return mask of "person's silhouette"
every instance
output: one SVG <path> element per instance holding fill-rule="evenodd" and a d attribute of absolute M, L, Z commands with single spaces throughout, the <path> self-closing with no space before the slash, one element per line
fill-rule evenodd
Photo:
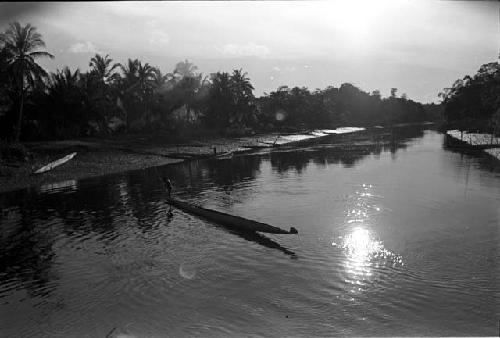
<path fill-rule="evenodd" d="M 171 193 L 173 189 L 173 186 L 169 178 L 164 177 L 163 180 L 162 178 L 165 187 L 168 193 L 168 197 L 170 200 L 171 196 Z"/>

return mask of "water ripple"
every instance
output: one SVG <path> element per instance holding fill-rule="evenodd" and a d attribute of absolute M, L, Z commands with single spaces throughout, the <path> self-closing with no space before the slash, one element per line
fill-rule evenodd
<path fill-rule="evenodd" d="M 151 336 L 285 336 L 406 335 L 493 335 L 497 333 L 498 301 L 498 204 L 497 173 L 490 173 L 479 166 L 471 167 L 465 196 L 463 182 L 453 174 L 460 155 L 441 150 L 436 134 L 424 139 L 425 152 L 411 143 L 405 152 L 381 153 L 378 158 L 342 151 L 330 145 L 235 157 L 230 161 L 199 161 L 95 179 L 29 193 L 9 196 L 2 201 L 0 248 L 0 304 L 2 335 L 26 337 L 103 337 L 115 327 L 114 335 Z M 252 236 L 234 232 L 168 206 L 154 170 L 161 176 L 172 177 L 178 197 L 208 207 L 282 227 L 297 226 L 299 236 L 277 235 Z"/>

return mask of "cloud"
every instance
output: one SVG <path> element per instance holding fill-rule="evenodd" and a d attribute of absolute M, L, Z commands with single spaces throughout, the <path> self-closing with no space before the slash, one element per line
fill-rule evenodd
<path fill-rule="evenodd" d="M 65 65 L 87 67 L 88 59 L 97 48 L 104 54 L 109 53 L 117 62 L 136 57 L 162 67 L 170 68 L 180 59 L 194 59 L 205 73 L 242 67 L 251 72 L 256 92 L 273 87 L 276 82 L 291 80 L 290 85 L 304 85 L 314 88 L 349 81 L 365 81 L 367 88 L 388 91 L 390 87 L 398 87 L 417 100 L 450 85 L 457 78 L 476 72 L 480 64 L 498 57 L 498 30 L 490 28 L 498 25 L 498 2 L 459 2 L 399 1 L 383 3 L 362 0 L 362 5 L 345 1 L 280 2 L 226 1 L 178 2 L 164 1 L 150 2 L 132 1 L 114 2 L 34 3 L 0 3 L 0 33 L 12 21 L 29 22 L 36 26 L 46 42 L 48 51 L 62 50 L 72 57 L 41 61 L 50 71 Z M 429 81 L 427 86 L 416 88 L 415 77 L 421 82 Z M 251 21 L 253 25 L 241 25 Z M 272 70 L 274 65 L 281 70 Z M 274 82 L 268 76 L 275 76 Z"/>
<path fill-rule="evenodd" d="M 263 57 L 269 55 L 270 51 L 268 47 L 264 45 L 260 45 L 250 42 L 246 44 L 227 44 L 222 47 L 215 47 L 221 54 L 229 56 L 252 56 Z"/>
<path fill-rule="evenodd" d="M 163 29 L 158 26 L 160 26 L 156 20 L 151 20 L 147 25 L 148 32 L 147 32 L 149 36 L 149 42 L 156 45 L 161 44 L 168 44 L 170 41 L 170 37 Z"/>
<path fill-rule="evenodd" d="M 92 42 L 88 41 L 86 42 L 79 42 L 74 44 L 70 46 L 69 51 L 72 53 L 97 53 L 99 52 L 97 48 Z"/>
<path fill-rule="evenodd" d="M 283 68 L 277 67 L 279 66 L 274 66 L 272 69 L 273 71 L 278 72 L 292 72 L 296 71 L 296 67 L 294 66 L 286 66 Z"/>
<path fill-rule="evenodd" d="M 159 29 L 155 29 L 150 33 L 149 42 L 152 44 L 168 44 L 170 41 L 170 36 L 166 33 L 163 31 Z"/>

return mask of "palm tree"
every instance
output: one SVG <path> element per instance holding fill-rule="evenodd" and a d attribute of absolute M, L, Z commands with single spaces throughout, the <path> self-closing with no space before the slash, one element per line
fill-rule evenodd
<path fill-rule="evenodd" d="M 125 121 L 127 129 L 129 131 L 130 123 L 130 112 L 132 109 L 133 103 L 133 99 L 134 95 L 130 95 L 137 85 L 137 71 L 139 60 L 135 59 L 133 60 L 129 58 L 126 65 L 122 64 L 119 64 L 119 68 L 121 69 L 123 75 L 120 79 L 119 84 L 120 99 L 123 103 L 122 109 L 125 115 Z"/>
<path fill-rule="evenodd" d="M 76 69 L 73 73 L 67 66 L 62 70 L 58 70 L 56 74 L 51 74 L 51 79 L 50 83 L 52 88 L 73 88 L 77 87 L 81 76 L 79 69 Z"/>
<path fill-rule="evenodd" d="M 204 117 L 206 124 L 210 127 L 217 127 L 222 130 L 229 125 L 229 119 L 233 106 L 233 99 L 231 89 L 231 85 L 230 74 L 225 72 L 219 72 L 211 74 L 211 83 L 208 95 L 207 107 L 207 111 Z"/>
<path fill-rule="evenodd" d="M 190 63 L 187 59 L 184 61 L 178 62 L 175 67 L 173 74 L 178 74 L 181 78 L 188 77 L 192 77 L 196 76 L 196 72 L 199 68 L 193 64 L 195 63 Z"/>
<path fill-rule="evenodd" d="M 129 58 L 126 66 L 120 64 L 120 67 L 123 73 L 122 84 L 122 94 L 124 97 L 125 101 L 129 101 L 129 109 L 132 104 L 133 98 L 137 99 L 143 105 L 144 109 L 143 114 L 146 115 L 148 101 L 155 88 L 155 83 L 157 82 L 158 72 L 157 68 L 151 66 L 147 63 L 143 64 L 137 59 L 133 60 Z M 131 120 L 128 112 L 126 112 L 127 128 L 129 127 Z"/>
<path fill-rule="evenodd" d="M 8 113 L 13 104 L 15 98 L 17 97 L 15 92 L 13 92 L 12 79 L 7 69 L 8 68 L 7 55 L 6 51 L 0 47 L 0 119 L 3 123 L 0 123 L 0 135 L 8 135 L 12 131 L 11 124 L 12 126 L 11 120 L 7 120 Z"/>
<path fill-rule="evenodd" d="M 95 75 L 101 80 L 105 83 L 108 84 L 117 78 L 118 74 L 113 71 L 121 65 L 117 63 L 112 64 L 113 60 L 112 60 L 107 53 L 104 57 L 98 54 L 91 58 L 89 65 L 91 68 L 91 72 Z"/>
<path fill-rule="evenodd" d="M 49 79 L 45 104 L 45 111 L 42 123 L 46 123 L 45 128 L 52 136 L 63 137 L 80 136 L 81 131 L 86 128 L 87 122 L 85 115 L 87 110 L 84 107 L 84 91 L 81 87 L 81 81 L 82 75 L 78 69 L 71 71 L 67 66 L 65 68 L 54 73 L 52 73 Z"/>
<path fill-rule="evenodd" d="M 115 84 L 119 84 L 120 76 L 116 71 L 120 64 L 114 63 L 107 53 L 104 57 L 96 53 L 91 59 L 89 65 L 91 69 L 89 73 L 82 76 L 82 84 L 85 88 L 87 106 L 92 107 L 88 109 L 99 125 L 101 131 L 108 131 L 107 123 L 108 117 L 112 116 L 116 107 L 113 102 L 118 98 L 118 91 L 120 88 Z"/>
<path fill-rule="evenodd" d="M 162 74 L 161 70 L 157 68 L 156 67 L 154 71 L 153 80 L 152 78 L 155 87 L 158 88 L 162 87 L 166 82 L 167 80 L 167 76 Z"/>
<path fill-rule="evenodd" d="M 143 66 L 139 61 L 137 69 L 137 76 L 138 86 L 140 90 L 140 96 L 142 101 L 146 100 L 146 99 L 151 93 L 154 88 L 155 81 L 157 69 L 151 66 L 146 62 Z"/>
<path fill-rule="evenodd" d="M 150 66 L 147 62 L 143 65 L 139 62 L 137 71 L 138 77 L 139 97 L 142 103 L 144 108 L 143 115 L 145 118 L 148 113 L 148 104 L 152 96 L 153 92 L 155 88 L 155 80 L 157 73 L 157 68 Z"/>
<path fill-rule="evenodd" d="M 122 70 L 123 76 L 121 80 L 123 88 L 123 93 L 125 94 L 129 92 L 134 89 L 137 85 L 138 67 L 139 63 L 139 59 L 131 60 L 133 59 L 128 59 L 127 65 L 119 64 L 120 69 Z"/>
<path fill-rule="evenodd" d="M 78 68 L 73 73 L 67 66 L 63 70 L 59 70 L 55 73 L 51 73 L 48 83 L 48 96 L 57 112 L 59 106 L 59 109 L 62 116 L 58 117 L 63 121 L 77 116 L 79 112 L 81 104 L 82 91 L 80 87 L 81 74 Z"/>
<path fill-rule="evenodd" d="M 250 82 L 250 80 L 247 76 L 247 73 L 245 73 L 241 70 L 234 70 L 230 80 L 230 86 L 232 94 L 234 107 L 234 111 L 233 122 L 238 122 L 238 124 L 247 124 L 253 119 L 252 113 L 254 113 L 253 104 L 254 99 L 253 92 L 254 88 Z"/>
<path fill-rule="evenodd" d="M 246 71 L 244 74 L 241 69 L 239 70 L 233 70 L 233 73 L 231 77 L 231 82 L 233 91 L 238 94 L 238 96 L 244 97 L 248 98 L 253 97 L 252 90 L 253 92 L 254 88 L 250 82 L 250 80 L 247 76 L 247 75 Z"/>
<path fill-rule="evenodd" d="M 184 61 L 178 62 L 175 67 L 173 73 L 166 73 L 165 78 L 166 82 L 171 89 L 185 78 L 196 77 L 201 74 L 197 74 L 198 67 L 191 63 L 187 59 Z"/>
<path fill-rule="evenodd" d="M 139 64 L 139 60 L 137 59 L 131 60 L 133 59 L 128 59 L 127 64 L 125 65 L 121 63 L 118 64 L 122 72 L 125 79 L 132 79 L 136 77 L 137 77 L 137 67 Z"/>
<path fill-rule="evenodd" d="M 122 79 L 124 86 L 124 94 L 126 94 L 135 91 L 134 96 L 138 97 L 140 101 L 144 101 L 152 91 L 158 81 L 158 75 L 161 75 L 156 68 L 151 66 L 147 63 L 142 65 L 140 61 L 136 59 L 134 60 L 129 59 L 127 66 L 119 64 L 125 77 Z"/>
<path fill-rule="evenodd" d="M 34 81 L 41 81 L 43 77 L 47 76 L 46 71 L 36 63 L 35 59 L 39 57 L 45 57 L 54 58 L 53 55 L 45 51 L 38 50 L 45 47 L 45 43 L 42 39 L 41 34 L 37 33 L 35 28 L 28 23 L 23 27 L 20 23 L 16 22 L 10 24 L 8 29 L 2 34 L 0 34 L 0 43 L 7 54 L 7 61 L 8 67 L 11 71 L 17 82 L 17 86 L 19 98 L 19 114 L 16 129 L 15 140 L 19 141 L 21 129 L 25 91 L 25 83 L 33 87 Z"/>
<path fill-rule="evenodd" d="M 0 48 L 0 85 L 7 85 L 10 79 L 9 75 L 7 71 L 8 65 L 9 65 L 8 60 L 9 57 L 7 52 L 4 48 Z"/>

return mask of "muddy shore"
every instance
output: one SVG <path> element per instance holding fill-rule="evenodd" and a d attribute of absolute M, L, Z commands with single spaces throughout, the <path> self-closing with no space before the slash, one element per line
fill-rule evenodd
<path fill-rule="evenodd" d="M 51 185 L 86 178 L 176 163 L 189 159 L 231 156 L 237 153 L 253 151 L 257 149 L 308 144 L 314 143 L 326 137 L 346 141 L 346 136 L 352 141 L 359 138 L 364 139 L 374 134 L 379 134 L 381 130 L 376 127 L 363 131 L 358 130 L 342 131 L 338 135 L 333 129 L 326 133 L 317 131 L 289 134 L 260 134 L 236 138 L 210 137 L 201 137 L 182 142 L 177 140 L 149 135 L 126 135 L 125 137 L 109 139 L 90 139 L 24 143 L 29 155 L 25 160 L 6 161 L 0 162 L 0 193 L 8 192 L 33 186 L 50 187 Z M 74 152 L 78 153 L 73 159 L 62 165 L 42 174 L 33 174 L 36 170 L 47 164 Z"/>
<path fill-rule="evenodd" d="M 29 142 L 23 144 L 28 152 L 28 158 L 0 162 L 0 193 L 12 191 L 33 186 L 48 186 L 61 182 L 111 174 L 121 172 L 171 164 L 195 158 L 226 156 L 236 153 L 250 151 L 260 148 L 270 148 L 274 145 L 282 145 L 290 143 L 294 143 L 294 139 L 287 142 L 284 135 L 274 134 L 261 134 L 241 138 L 201 137 L 182 143 L 178 140 L 146 135 L 129 135 L 125 137 L 110 139 L 89 139 L 42 142 Z M 42 174 L 33 174 L 36 170 L 47 164 L 73 152 L 78 153 L 72 160 L 49 171 Z"/>

